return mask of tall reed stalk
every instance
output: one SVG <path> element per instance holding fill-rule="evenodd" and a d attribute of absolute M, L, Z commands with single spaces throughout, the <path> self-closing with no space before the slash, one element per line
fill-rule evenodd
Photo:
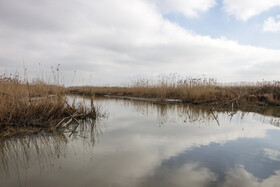
<path fill-rule="evenodd" d="M 252 83 L 244 83 L 246 82 L 226 84 L 218 83 L 215 79 L 209 78 L 185 78 L 172 74 L 172 75 L 158 78 L 160 79 L 150 80 L 146 79 L 138 80 L 127 86 L 119 87 L 91 87 L 87 86 L 75 87 L 69 87 L 68 92 L 86 95 L 92 94 L 92 92 L 97 96 L 101 95 L 128 96 L 151 98 L 158 98 L 161 102 L 168 98 L 171 99 L 180 99 L 183 103 L 204 104 L 210 105 L 229 106 L 235 105 L 236 106 L 249 104 L 256 105 L 280 105 L 280 81 L 267 81 Z"/>
<path fill-rule="evenodd" d="M 0 139 L 12 135 L 31 132 L 38 132 L 43 129 L 49 131 L 62 130 L 71 122 L 78 122 L 79 119 L 96 119 L 96 112 L 93 104 L 89 108 L 82 103 L 70 106 L 65 96 L 65 88 L 61 86 L 48 84 L 41 80 L 37 80 L 29 83 L 28 81 L 20 81 L 19 76 L 11 76 L 1 75 L 0 78 Z"/>

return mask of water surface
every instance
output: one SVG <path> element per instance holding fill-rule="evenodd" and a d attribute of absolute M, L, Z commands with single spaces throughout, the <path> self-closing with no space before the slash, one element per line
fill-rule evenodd
<path fill-rule="evenodd" d="M 259 109 L 258 113 L 237 111 L 211 111 L 206 107 L 175 105 L 154 105 L 149 102 L 114 99 L 97 99 L 97 104 L 102 105 L 103 109 L 108 113 L 108 117 L 94 125 L 90 124 L 81 125 L 76 133 L 69 137 L 70 133 L 49 134 L 12 138 L 0 142 L 0 186 L 279 186 L 280 176 L 280 139 L 279 118 L 271 116 L 279 113 L 279 109 Z M 259 111 L 263 111 L 261 115 Z"/>

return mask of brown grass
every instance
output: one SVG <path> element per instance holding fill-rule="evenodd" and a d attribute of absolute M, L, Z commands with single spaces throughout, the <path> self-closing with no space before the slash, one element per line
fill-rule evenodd
<path fill-rule="evenodd" d="M 69 105 L 65 95 L 65 87 L 54 85 L 50 85 L 42 81 L 37 80 L 30 83 L 20 81 L 17 76 L 9 77 L 2 75 L 0 78 L 0 139 L 6 137 L 18 134 L 23 134 L 33 132 L 38 132 L 43 129 L 49 131 L 62 130 L 72 122 L 78 123 L 79 119 L 96 119 L 96 112 L 94 106 L 86 107 L 84 103 Z"/>
<path fill-rule="evenodd" d="M 127 96 L 151 98 L 158 98 L 159 101 L 163 101 L 166 99 L 180 99 L 184 103 L 201 104 L 225 106 L 240 105 L 246 105 L 250 104 L 255 105 L 280 105 L 280 82 L 278 81 L 249 83 L 244 83 L 224 84 L 218 83 L 213 79 L 200 78 L 196 79 L 185 79 L 167 76 L 155 81 L 145 80 L 136 81 L 132 85 L 124 87 L 72 87 L 68 88 L 68 92 L 86 95 L 90 95 L 94 94 L 98 96 L 101 95 Z"/>

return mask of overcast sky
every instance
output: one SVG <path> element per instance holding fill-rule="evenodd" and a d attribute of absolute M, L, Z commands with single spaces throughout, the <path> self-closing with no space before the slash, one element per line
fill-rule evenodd
<path fill-rule="evenodd" d="M 164 74 L 175 73 L 190 77 L 208 76 L 216 78 L 220 81 L 247 81 L 280 80 L 280 0 L 124 0 L 39 0 L 0 0 L 0 63 L 1 73 L 8 73 L 23 72 L 25 67 L 30 77 L 46 75 L 51 77 L 51 66 L 55 67 L 60 64 L 60 77 L 65 85 L 73 84 L 115 85 L 141 77 L 151 77 Z"/>

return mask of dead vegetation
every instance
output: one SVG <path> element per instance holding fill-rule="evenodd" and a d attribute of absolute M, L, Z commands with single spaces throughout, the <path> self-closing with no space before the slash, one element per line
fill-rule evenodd
<path fill-rule="evenodd" d="M 85 95 L 90 95 L 94 94 L 97 96 L 111 95 L 112 96 L 128 96 L 150 98 L 156 98 L 160 101 L 164 101 L 166 99 L 179 99 L 184 103 L 200 104 L 216 106 L 234 106 L 238 107 L 241 105 L 271 105 L 280 106 L 280 81 L 275 81 L 267 82 L 267 81 L 252 83 L 240 83 L 224 84 L 218 83 L 215 79 L 199 78 L 183 78 L 175 75 L 171 75 L 153 81 L 144 79 L 135 82 L 129 86 L 119 87 L 91 87 L 87 86 L 79 87 L 72 87 L 68 88 L 68 93 L 75 93 Z"/>
<path fill-rule="evenodd" d="M 18 76 L 8 76 L 2 75 L 0 78 L 0 139 L 18 134 L 35 133 L 43 130 L 48 131 L 58 131 L 63 130 L 71 123 L 75 123 L 79 124 L 79 120 L 90 119 L 96 119 L 96 112 L 92 102 L 91 106 L 87 106 L 83 103 L 74 103 L 70 106 L 65 95 L 65 88 L 57 85 L 50 85 L 42 81 L 25 82 L 21 81 Z"/>

